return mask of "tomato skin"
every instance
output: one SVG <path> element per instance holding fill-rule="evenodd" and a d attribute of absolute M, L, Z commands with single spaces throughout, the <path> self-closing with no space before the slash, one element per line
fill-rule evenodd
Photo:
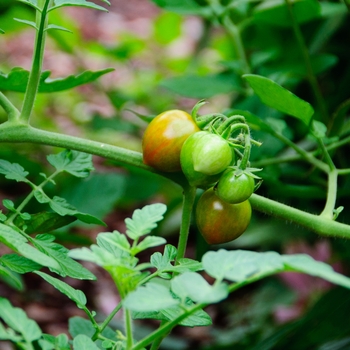
<path fill-rule="evenodd" d="M 142 139 L 143 159 L 144 163 L 155 168 L 155 169 L 166 172 L 172 172 L 181 171 L 180 158 L 180 154 L 183 144 L 188 137 L 200 130 L 189 114 L 180 110 L 170 110 L 162 113 L 155 117 L 150 123 L 146 129 Z"/>
<path fill-rule="evenodd" d="M 241 175 L 236 175 L 234 169 L 229 169 L 224 172 L 220 178 L 216 188 L 217 194 L 221 199 L 231 204 L 235 204 L 243 202 L 248 199 L 254 191 L 255 183 L 254 178 L 244 173 L 239 174 Z"/>
<path fill-rule="evenodd" d="M 247 200 L 238 204 L 230 204 L 224 201 L 217 196 L 213 188 L 211 188 L 204 192 L 198 201 L 195 212 L 196 216 L 196 223 L 199 230 L 206 242 L 210 244 L 222 244 L 233 240 L 239 237 L 247 228 L 250 222 L 252 211 L 249 201 Z"/>
<path fill-rule="evenodd" d="M 226 140 L 224 140 L 221 136 L 204 131 L 201 131 L 202 137 L 197 139 L 193 146 L 193 152 L 192 156 L 193 162 L 193 166 L 195 171 L 208 175 L 214 175 L 220 173 L 226 169 L 230 165 L 232 161 L 232 152 L 230 147 Z"/>
<path fill-rule="evenodd" d="M 200 172 L 194 170 L 193 157 L 194 147 L 199 140 L 204 137 L 208 133 L 204 132 L 196 132 L 187 139 L 183 145 L 180 156 L 181 168 L 187 179 L 192 186 L 208 186 L 218 181 L 219 180 L 221 173 L 210 176 Z"/>

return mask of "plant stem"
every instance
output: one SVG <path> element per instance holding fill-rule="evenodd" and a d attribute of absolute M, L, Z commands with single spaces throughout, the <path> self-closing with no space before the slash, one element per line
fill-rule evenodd
<path fill-rule="evenodd" d="M 255 194 L 253 194 L 249 200 L 254 209 L 267 214 L 296 223 L 312 231 L 322 235 L 334 237 L 340 237 L 350 239 L 350 226 L 327 218 L 309 213 L 303 211 L 289 206 Z"/>
<path fill-rule="evenodd" d="M 34 52 L 32 61 L 32 65 L 30 74 L 25 94 L 24 99 L 22 110 L 19 119 L 20 122 L 24 124 L 29 124 L 29 120 L 32 112 L 36 96 L 38 91 L 42 67 L 44 51 L 46 35 L 45 29 L 47 25 L 47 11 L 51 0 L 39 0 L 38 5 L 43 8 L 41 12 L 37 11 L 37 18 L 36 22 L 38 27 L 37 29 Z"/>
<path fill-rule="evenodd" d="M 135 166 L 142 169 L 155 173 L 167 178 L 183 187 L 188 183 L 185 177 L 182 173 L 166 173 L 160 172 L 155 169 L 144 164 L 142 158 L 142 154 L 138 152 L 133 151 L 123 148 L 68 135 L 46 131 L 34 128 L 28 125 L 14 125 L 7 122 L 0 125 L 0 142 L 21 143 L 29 142 L 30 143 L 48 145 L 62 148 L 75 150 L 99 156 L 129 165 Z"/>
<path fill-rule="evenodd" d="M 131 350 L 133 345 L 133 341 L 132 324 L 132 319 L 130 310 L 126 309 L 124 309 L 125 316 L 125 325 L 126 341 L 126 350 Z"/>
<path fill-rule="evenodd" d="M 325 207 L 320 216 L 328 219 L 332 219 L 334 214 L 335 205 L 337 196 L 337 183 L 338 171 L 335 169 L 328 174 L 328 184 L 327 199 Z"/>
<path fill-rule="evenodd" d="M 311 62 L 309 53 L 301 31 L 298 23 L 295 17 L 291 0 L 285 0 L 291 21 L 294 33 L 300 48 L 301 54 L 302 54 L 307 73 L 307 78 L 310 84 L 315 96 L 321 114 L 324 121 L 328 121 L 329 119 L 327 110 L 325 106 L 323 97 L 315 75 L 313 69 Z"/>
<path fill-rule="evenodd" d="M 196 194 L 196 187 L 188 186 L 184 188 L 183 198 L 182 215 L 182 219 L 178 244 L 177 254 L 176 261 L 184 257 L 186 249 L 189 232 L 190 225 L 191 221 L 191 216 L 193 209 L 194 202 Z"/>
<path fill-rule="evenodd" d="M 19 111 L 10 101 L 1 91 L 0 93 L 0 106 L 2 106 L 6 113 L 7 113 L 9 122 L 13 122 L 18 121 L 20 113 Z"/>

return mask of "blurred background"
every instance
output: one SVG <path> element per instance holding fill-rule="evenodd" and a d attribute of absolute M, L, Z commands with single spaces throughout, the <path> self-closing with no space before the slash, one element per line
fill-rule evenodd
<path fill-rule="evenodd" d="M 50 72 L 50 79 L 110 68 L 114 70 L 91 83 L 71 90 L 38 95 L 31 124 L 44 129 L 104 142 L 141 152 L 142 134 L 147 125 L 142 116 L 150 117 L 170 109 L 191 110 L 200 98 L 208 101 L 199 113 L 245 111 L 253 113 L 306 150 L 313 150 L 315 145 L 302 123 L 263 105 L 241 79 L 242 74 L 250 73 L 263 75 L 277 82 L 315 106 L 315 118 L 330 127 L 328 137 L 344 138 L 349 135 L 350 77 L 349 12 L 345 1 L 317 1 L 305 0 L 293 2 L 296 21 L 309 55 L 312 71 L 317 80 L 317 88 L 312 88 L 310 74 L 301 45 L 288 15 L 287 1 L 273 1 L 137 0 L 113 0 L 107 12 L 75 7 L 62 8 L 50 14 L 50 22 L 68 28 L 71 32 L 49 31 L 43 69 Z M 214 320 L 212 327 L 184 328 L 179 326 L 163 344 L 162 349 L 174 350 L 179 349 L 276 349 L 321 350 L 350 349 L 350 327 L 348 321 L 350 306 L 349 292 L 312 277 L 297 274 L 285 273 L 240 289 L 227 300 L 206 310 Z M 160 202 L 167 204 L 168 210 L 164 220 L 155 231 L 176 247 L 181 214 L 182 195 L 180 187 L 156 175 L 94 156 L 95 171 L 85 180 L 62 175 L 48 191 L 64 198 L 83 212 L 90 213 L 106 222 L 108 231 L 125 229 L 124 220 L 137 208 L 149 203 Z M 187 257 L 198 259 L 209 249 L 248 249 L 258 251 L 273 250 L 285 254 L 305 253 L 330 264 L 338 271 L 348 275 L 350 244 L 346 240 L 320 237 L 298 226 L 254 212 L 252 221 L 246 233 L 235 241 L 221 246 L 208 246 L 192 224 Z M 313 213 L 321 213 L 326 199 L 326 180 L 321 172 L 297 158 L 286 145 L 267 132 L 253 129 L 253 137 L 262 142 L 264 146 L 252 150 L 252 165 L 264 169 L 259 175 L 265 180 L 257 193 Z M 26 293 L 17 291 L 5 281 L 0 281 L 0 295 L 8 298 L 39 323 L 44 331 L 55 335 L 68 332 L 70 316 L 85 316 L 73 303 L 34 274 L 24 275 Z M 17 18 L 33 20 L 34 12 L 22 3 L 11 0 L 1 0 L 0 5 L 0 26 L 6 33 L 0 36 L 0 68 L 2 80 L 15 66 L 30 70 L 35 33 L 33 29 L 12 19 Z M 50 147 L 27 144 L 0 144 L 0 158 L 21 164 L 29 172 L 32 182 L 40 182 L 40 171 L 49 174 L 52 170 L 45 157 L 58 151 Z M 103 319 L 119 301 L 115 286 L 107 274 L 92 264 L 85 264 L 98 278 L 97 282 L 66 280 L 75 288 L 83 290 L 87 295 L 90 307 Z M 107 229 L 77 222 L 55 232 L 58 241 L 69 248 L 92 244 L 97 234 Z M 27 186 L 0 177 L 0 200 L 7 198 L 19 202 L 30 190 Z M 350 223 L 348 201 L 350 189 L 348 176 L 339 179 L 338 206 L 346 206 L 338 221 Z M 333 150 L 332 156 L 339 167 L 349 167 L 348 145 Z M 135 338 L 148 332 L 155 324 L 138 321 L 135 328 Z M 5 93 L 17 107 L 21 108 L 23 93 L 4 89 Z M 110 325 L 116 328 L 122 327 L 122 315 L 118 314 Z M 229 23 L 223 22 L 220 16 L 221 9 L 229 12 Z M 40 209 L 33 201 L 28 211 L 35 212 Z M 0 122 L 7 120 L 4 111 L 0 109 Z M 6 253 L 6 248 L 0 247 L 0 253 Z M 139 258 L 148 259 L 148 254 Z"/>

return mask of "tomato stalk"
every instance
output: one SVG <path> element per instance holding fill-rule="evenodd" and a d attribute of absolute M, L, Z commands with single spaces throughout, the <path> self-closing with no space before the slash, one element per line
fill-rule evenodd
<path fill-rule="evenodd" d="M 14 122 L 18 121 L 20 114 L 19 110 L 15 107 L 7 97 L 1 92 L 0 93 L 0 107 L 1 105 L 7 114 L 9 122 Z"/>

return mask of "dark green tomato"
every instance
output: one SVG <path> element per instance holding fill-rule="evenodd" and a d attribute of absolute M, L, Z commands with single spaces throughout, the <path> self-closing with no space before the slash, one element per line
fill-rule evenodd
<path fill-rule="evenodd" d="M 232 162 L 232 153 L 231 148 L 226 140 L 224 140 L 221 136 L 204 131 L 201 131 L 202 136 L 196 140 L 193 146 L 193 151 L 192 155 L 193 163 L 193 167 L 195 171 L 202 173 L 206 175 L 213 175 L 218 174 L 225 170 Z"/>
<path fill-rule="evenodd" d="M 183 145 L 181 151 L 180 158 L 181 166 L 182 170 L 190 184 L 197 187 L 202 186 L 208 186 L 217 182 L 220 177 L 221 173 L 214 175 L 207 175 L 203 173 L 194 170 L 193 157 L 192 157 L 194 150 L 194 146 L 207 132 L 196 132 L 187 139 Z"/>
<path fill-rule="evenodd" d="M 210 244 L 222 244 L 233 240 L 239 237 L 247 228 L 250 222 L 252 212 L 250 204 L 248 200 L 238 204 L 230 204 L 224 201 L 217 196 L 212 188 L 211 188 L 204 192 L 198 201 L 196 208 L 196 223 L 199 230 L 206 242 Z"/>
<path fill-rule="evenodd" d="M 224 172 L 220 178 L 216 188 L 217 194 L 221 199 L 229 203 L 234 204 L 240 203 L 246 201 L 251 196 L 254 191 L 255 183 L 254 178 L 244 173 L 237 176 L 234 169 L 229 169 Z"/>
<path fill-rule="evenodd" d="M 189 114 L 180 110 L 171 110 L 162 113 L 153 119 L 148 126 L 145 131 L 142 142 L 143 156 L 144 163 L 153 167 L 158 170 L 166 172 L 172 172 L 181 171 L 180 156 L 181 148 L 188 137 L 200 130 Z"/>

